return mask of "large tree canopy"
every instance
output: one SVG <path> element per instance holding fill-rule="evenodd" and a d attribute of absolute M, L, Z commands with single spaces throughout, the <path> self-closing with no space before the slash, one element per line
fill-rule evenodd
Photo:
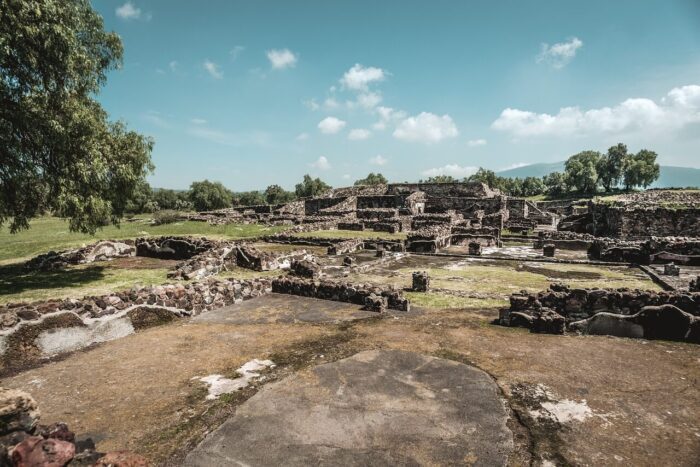
<path fill-rule="evenodd" d="M 152 166 L 150 160 L 153 141 L 126 128 L 122 122 L 110 122 L 106 113 L 95 99 L 95 95 L 106 80 L 106 72 L 121 65 L 122 45 L 118 35 L 104 31 L 102 18 L 93 10 L 88 0 L 0 0 L 0 225 L 8 221 L 13 232 L 27 227 L 30 219 L 48 210 L 70 220 L 70 229 L 90 233 L 109 222 L 118 223 L 133 193 Z"/>

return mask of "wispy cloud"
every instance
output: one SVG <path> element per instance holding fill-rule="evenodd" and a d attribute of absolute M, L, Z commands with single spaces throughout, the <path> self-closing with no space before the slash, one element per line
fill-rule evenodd
<path fill-rule="evenodd" d="M 236 45 L 230 50 L 229 54 L 230 56 L 232 61 L 235 61 L 239 56 L 245 49 L 245 47 L 240 45 Z"/>
<path fill-rule="evenodd" d="M 423 112 L 416 116 L 407 118 L 400 123 L 392 135 L 397 139 L 411 142 L 436 143 L 448 138 L 453 138 L 458 135 L 458 131 L 451 117 L 447 114 L 440 116 L 427 112 Z"/>
<path fill-rule="evenodd" d="M 288 49 L 275 49 L 269 50 L 266 54 L 269 61 L 273 69 L 280 69 L 278 70 L 294 67 L 298 61 L 298 57 L 293 52 Z"/>
<path fill-rule="evenodd" d="M 254 146 L 268 147 L 271 146 L 270 136 L 267 132 L 256 131 L 245 133 L 233 133 L 209 128 L 203 125 L 196 125 L 187 129 L 188 134 L 211 142 L 225 146 L 237 147 Z"/>
<path fill-rule="evenodd" d="M 143 120 L 147 121 L 151 124 L 160 128 L 170 128 L 170 124 L 160 112 L 154 111 L 151 110 L 142 115 Z"/>
<path fill-rule="evenodd" d="M 485 139 L 475 139 L 473 140 L 469 140 L 467 143 L 469 147 L 473 147 L 484 146 L 487 144 L 487 140 Z"/>
<path fill-rule="evenodd" d="M 645 98 L 630 98 L 615 106 L 582 110 L 578 107 L 562 107 L 557 114 L 553 115 L 510 108 L 506 108 L 491 125 L 493 129 L 507 132 L 517 137 L 552 136 L 564 137 L 575 135 L 580 136 L 590 134 L 616 134 L 633 131 L 649 133 L 665 133 L 682 129 L 687 125 L 700 122 L 700 84 L 674 88 L 658 102 Z"/>
<path fill-rule="evenodd" d="M 448 164 L 441 167 L 433 168 L 423 171 L 422 175 L 430 177 L 434 176 L 443 175 L 447 175 L 459 178 L 469 176 L 477 172 L 478 168 L 474 167 L 464 166 L 460 166 L 457 164 Z"/>
<path fill-rule="evenodd" d="M 342 130 L 346 126 L 346 122 L 335 117 L 327 117 L 320 121 L 317 126 L 320 131 L 325 134 L 335 134 Z"/>
<path fill-rule="evenodd" d="M 209 73 L 209 75 L 216 79 L 223 79 L 223 72 L 217 64 L 207 59 L 203 64 L 204 69 Z"/>
<path fill-rule="evenodd" d="M 135 20 L 150 21 L 152 16 L 151 13 L 143 13 L 141 9 L 136 7 L 131 1 L 127 1 L 127 2 L 120 6 L 115 9 L 115 13 L 117 17 L 123 20 L 128 21 Z"/>
<path fill-rule="evenodd" d="M 361 129 L 353 129 L 349 132 L 348 137 L 349 140 L 364 140 L 368 139 L 371 135 L 371 131 L 364 129 L 359 128 Z"/>
<path fill-rule="evenodd" d="M 309 163 L 310 167 L 320 170 L 328 170 L 331 168 L 331 164 L 325 156 L 320 156 L 316 161 L 310 164 Z"/>
<path fill-rule="evenodd" d="M 373 165 L 383 166 L 387 164 L 389 160 L 381 155 L 377 155 L 369 159 L 369 163 Z"/>
<path fill-rule="evenodd" d="M 309 139 L 309 137 L 308 133 L 303 132 L 305 133 L 300 133 L 295 139 L 298 141 L 305 141 Z"/>
<path fill-rule="evenodd" d="M 199 118 L 193 118 L 189 121 L 193 124 L 198 125 L 203 125 L 207 123 L 207 121 L 203 119 Z"/>
<path fill-rule="evenodd" d="M 365 91 L 368 89 L 368 85 L 372 83 L 383 81 L 387 75 L 386 71 L 380 68 L 374 67 L 365 67 L 360 64 L 356 64 L 346 72 L 340 80 L 340 82 L 345 88 L 360 91 Z"/>
<path fill-rule="evenodd" d="M 566 66 L 575 56 L 578 50 L 583 46 L 583 42 L 579 39 L 575 37 L 566 42 L 556 43 L 550 46 L 546 43 L 541 44 L 541 50 L 536 59 L 537 63 L 547 63 L 556 69 L 560 69 Z"/>

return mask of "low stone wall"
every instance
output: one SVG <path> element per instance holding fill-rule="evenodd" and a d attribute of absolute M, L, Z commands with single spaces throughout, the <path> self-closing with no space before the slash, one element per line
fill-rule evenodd
<path fill-rule="evenodd" d="M 610 312 L 628 315 L 636 313 L 646 306 L 673 305 L 685 312 L 695 316 L 700 316 L 700 293 L 672 291 L 665 291 L 659 292 L 647 290 L 619 289 L 573 289 L 567 286 L 559 284 L 552 284 L 548 290 L 536 293 L 518 293 L 510 296 L 510 308 L 501 312 L 501 321 L 507 321 L 510 312 L 533 312 L 543 307 L 554 310 L 569 321 L 574 321 L 588 318 L 600 312 Z"/>
<path fill-rule="evenodd" d="M 363 231 L 364 229 L 364 223 L 360 222 L 341 222 L 337 225 L 338 230 L 359 231 Z"/>
<path fill-rule="evenodd" d="M 422 229 L 409 233 L 407 240 L 406 249 L 413 252 L 436 252 L 441 248 L 450 246 L 451 242 L 451 226 L 448 224 L 438 224 L 422 228 Z"/>
<path fill-rule="evenodd" d="M 116 258 L 136 256 L 136 249 L 132 240 L 103 240 L 77 249 L 64 250 L 59 252 L 50 252 L 43 254 L 31 259 L 25 263 L 25 268 L 33 270 L 50 270 L 61 269 L 70 265 L 85 264 L 100 261 L 106 261 Z"/>
<path fill-rule="evenodd" d="M 363 240 L 359 239 L 349 239 L 341 242 L 336 243 L 332 244 L 328 247 L 328 255 L 341 255 L 354 252 L 362 248 L 364 244 Z"/>
<path fill-rule="evenodd" d="M 138 329 L 166 322 L 181 316 L 192 316 L 207 310 L 218 308 L 269 293 L 272 282 L 266 278 L 247 280 L 209 278 L 203 281 L 186 284 L 172 284 L 134 289 L 102 296 L 91 296 L 78 299 L 54 300 L 30 303 L 13 303 L 0 307 L 0 352 L 6 368 L 12 368 L 30 361 L 80 349 L 89 345 L 126 336 Z"/>
<path fill-rule="evenodd" d="M 410 311 L 410 301 L 404 297 L 401 291 L 361 284 L 354 285 L 347 283 L 328 281 L 318 281 L 293 277 L 281 277 L 272 280 L 272 292 L 350 303 L 366 306 L 367 297 L 374 295 L 386 298 L 388 308 L 401 311 Z"/>
<path fill-rule="evenodd" d="M 588 250 L 595 239 L 594 235 L 565 231 L 544 231 L 539 232 L 538 239 L 534 242 L 533 246 L 535 249 L 539 249 L 543 248 L 544 244 L 553 244 L 557 249 L 578 250 Z"/>
<path fill-rule="evenodd" d="M 388 208 L 378 208 L 374 209 L 365 209 L 357 210 L 356 215 L 357 219 L 370 220 L 379 220 L 383 219 L 394 218 L 398 216 L 398 209 Z"/>
<path fill-rule="evenodd" d="M 220 242 L 202 237 L 165 236 L 161 237 L 140 237 L 135 240 L 136 252 L 137 256 L 165 259 L 185 260 L 218 246 Z"/>
<path fill-rule="evenodd" d="M 640 264 L 663 263 L 673 262 L 686 265 L 700 265 L 700 238 L 676 237 L 652 237 L 646 240 L 622 240 L 615 238 L 597 238 L 592 241 L 588 251 L 588 256 L 592 259 L 604 261 L 615 261 L 630 262 Z"/>

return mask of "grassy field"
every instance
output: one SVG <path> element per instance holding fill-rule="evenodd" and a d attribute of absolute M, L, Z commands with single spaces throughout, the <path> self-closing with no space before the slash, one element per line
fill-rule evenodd
<path fill-rule="evenodd" d="M 198 235 L 216 238 L 247 238 L 277 233 L 285 228 L 281 227 L 270 227 L 252 224 L 232 224 L 220 226 L 213 226 L 203 222 L 188 221 L 156 226 L 150 225 L 149 218 L 138 216 L 133 223 L 124 221 L 120 226 L 107 226 L 100 230 L 93 236 L 69 231 L 67 223 L 59 218 L 51 217 L 44 217 L 33 220 L 29 229 L 12 235 L 6 227 L 0 228 L 0 264 L 19 261 L 48 251 L 65 249 L 91 243 L 103 239 L 125 239 L 148 235 Z"/>

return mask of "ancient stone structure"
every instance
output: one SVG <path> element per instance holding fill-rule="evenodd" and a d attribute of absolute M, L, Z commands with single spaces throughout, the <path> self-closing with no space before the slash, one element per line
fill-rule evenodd
<path fill-rule="evenodd" d="M 296 276 L 314 279 L 321 277 L 321 266 L 313 261 L 308 259 L 301 260 L 293 260 L 291 266 L 291 270 Z"/>
<path fill-rule="evenodd" d="M 354 252 L 363 247 L 363 240 L 359 239 L 350 239 L 337 243 L 333 244 L 328 247 L 328 255 L 342 255 Z"/>
<path fill-rule="evenodd" d="M 592 259 L 605 261 L 630 262 L 640 264 L 665 263 L 673 262 L 685 265 L 700 265 L 700 238 L 676 237 L 653 237 L 643 240 L 625 240 L 614 238 L 595 238 L 588 250 L 588 256 Z"/>
<path fill-rule="evenodd" d="M 476 256 L 480 256 L 482 253 L 482 247 L 481 243 L 477 242 L 470 242 L 468 245 L 469 251 L 468 249 L 469 255 Z"/>
<path fill-rule="evenodd" d="M 691 280 L 689 284 L 689 291 L 694 292 L 700 292 L 700 275 L 698 275 L 695 279 Z"/>
<path fill-rule="evenodd" d="M 428 292 L 430 285 L 430 279 L 428 273 L 425 271 L 416 271 L 412 273 L 412 290 L 416 292 Z"/>
<path fill-rule="evenodd" d="M 671 262 L 670 264 L 665 264 L 664 267 L 664 275 L 673 276 L 679 276 L 680 274 L 680 268 Z"/>
<path fill-rule="evenodd" d="M 550 243 L 546 243 L 543 247 L 543 256 L 548 257 L 555 257 L 556 247 L 554 244 Z"/>
<path fill-rule="evenodd" d="M 386 298 L 388 309 L 404 311 L 410 311 L 410 301 L 403 296 L 402 292 L 388 288 L 383 288 L 360 284 L 355 285 L 346 283 L 330 281 L 317 281 L 287 276 L 272 280 L 272 292 L 302 296 L 357 304 L 362 306 L 366 305 L 365 299 L 372 294 Z"/>
<path fill-rule="evenodd" d="M 372 293 L 364 299 L 364 305 L 363 309 L 366 310 L 381 313 L 387 312 L 388 305 L 387 298 L 383 296 Z"/>
<path fill-rule="evenodd" d="M 552 244 L 558 249 L 573 250 L 588 250 L 596 237 L 590 234 L 570 232 L 568 231 L 540 231 L 538 234 L 538 239 L 534 241 L 533 247 L 536 249 L 542 249 L 545 243 Z"/>
<path fill-rule="evenodd" d="M 50 270 L 57 269 L 61 269 L 69 265 L 85 264 L 100 261 L 105 261 L 116 258 L 135 256 L 136 250 L 133 241 L 129 240 L 120 241 L 110 240 L 104 240 L 76 249 L 66 250 L 59 252 L 50 252 L 38 256 L 28 261 L 25 265 L 26 269 Z"/>

